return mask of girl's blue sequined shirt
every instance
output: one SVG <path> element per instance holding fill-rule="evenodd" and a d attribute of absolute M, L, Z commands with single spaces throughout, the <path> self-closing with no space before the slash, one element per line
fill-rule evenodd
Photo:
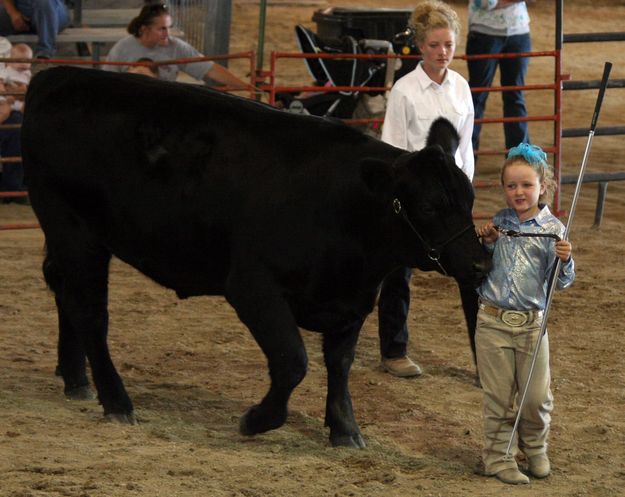
<path fill-rule="evenodd" d="M 545 306 L 548 281 L 556 260 L 554 238 L 512 237 L 501 234 L 494 244 L 485 244 L 486 249 L 493 252 L 493 262 L 491 271 L 478 289 L 479 295 L 487 301 L 500 308 L 515 310 L 543 310 Z M 551 233 L 563 237 L 565 226 L 552 214 L 547 206 L 543 206 L 536 216 L 521 223 L 515 211 L 509 208 L 502 210 L 496 214 L 493 223 L 503 229 L 531 233 Z M 559 275 L 557 279 L 557 289 L 563 289 L 571 285 L 575 278 L 574 262 L 572 257 L 565 263 L 561 263 Z"/>

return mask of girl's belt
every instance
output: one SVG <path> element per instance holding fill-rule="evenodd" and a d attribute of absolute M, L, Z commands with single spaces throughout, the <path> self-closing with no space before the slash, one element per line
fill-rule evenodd
<path fill-rule="evenodd" d="M 523 311 L 502 309 L 480 300 L 478 308 L 487 314 L 497 317 L 506 324 L 513 327 L 519 327 L 533 322 L 542 318 L 543 314 L 543 310 L 537 310 Z"/>

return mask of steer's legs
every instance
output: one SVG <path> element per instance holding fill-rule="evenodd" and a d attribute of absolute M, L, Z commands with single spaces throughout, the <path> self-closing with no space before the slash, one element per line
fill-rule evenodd
<path fill-rule="evenodd" d="M 70 321 L 62 310 L 63 305 L 59 297 L 55 297 L 58 314 L 59 328 L 58 351 L 58 362 L 57 373 L 63 377 L 65 386 L 64 391 L 65 395 L 71 399 L 77 400 L 92 399 L 94 395 L 89 385 L 86 372 L 86 355 L 78 337 L 73 328 Z"/>
<path fill-rule="evenodd" d="M 478 296 L 474 283 L 458 280 L 457 280 L 464 314 L 467 326 L 470 345 L 474 360 L 474 363 L 477 364 L 476 358 L 475 337 L 478 308 Z"/>
<path fill-rule="evenodd" d="M 365 444 L 354 416 L 348 385 L 349 372 L 354 358 L 356 344 L 362 324 L 362 320 L 345 331 L 332 333 L 325 333 L 323 339 L 323 349 L 328 378 L 328 391 L 327 395 L 325 424 L 330 428 L 330 441 L 333 446 L 344 446 L 358 448 L 364 448 Z"/>
<path fill-rule="evenodd" d="M 267 358 L 271 383 L 269 390 L 260 403 L 250 408 L 240 420 L 240 432 L 245 435 L 252 435 L 280 427 L 285 423 L 287 416 L 287 404 L 292 391 L 305 377 L 307 366 L 307 357 L 303 341 L 291 311 L 280 291 L 262 271 L 256 271 L 228 279 L 227 299 L 235 309 L 240 319 L 249 329 Z"/>
<path fill-rule="evenodd" d="M 112 362 L 107 345 L 108 321 L 107 301 L 108 295 L 108 267 L 111 255 L 106 249 L 96 246 L 80 232 L 73 232 L 60 238 L 47 236 L 48 253 L 44 264 L 46 280 L 55 294 L 59 320 L 58 369 L 64 380 L 66 393 L 85 385 L 85 354 L 89 361 L 99 400 L 104 409 L 104 414 L 111 419 L 123 422 L 134 423 L 133 407 L 120 378 Z"/>

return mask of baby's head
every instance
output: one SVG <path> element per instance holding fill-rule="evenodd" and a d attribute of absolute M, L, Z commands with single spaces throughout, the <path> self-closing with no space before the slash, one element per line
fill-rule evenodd
<path fill-rule="evenodd" d="M 34 56 L 31 48 L 27 45 L 23 43 L 14 44 L 11 48 L 10 58 L 30 59 Z M 27 62 L 10 62 L 12 63 L 7 63 L 7 67 L 10 67 L 17 71 L 21 72 L 26 71 L 31 69 L 31 64 Z"/>
<path fill-rule="evenodd" d="M 139 65 L 131 66 L 127 69 L 129 73 L 140 74 L 150 77 L 158 78 L 159 74 L 158 66 L 155 65 L 153 59 L 146 57 L 141 58 L 136 61 L 146 63 L 143 65 Z"/>

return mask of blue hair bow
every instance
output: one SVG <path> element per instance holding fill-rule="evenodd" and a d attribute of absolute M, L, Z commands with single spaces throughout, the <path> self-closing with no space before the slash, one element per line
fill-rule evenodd
<path fill-rule="evenodd" d="M 547 156 L 545 152 L 539 147 L 535 145 L 531 145 L 526 143 L 520 143 L 519 145 L 510 149 L 508 154 L 508 158 L 519 156 L 523 157 L 529 164 L 540 164 L 544 166 L 547 164 Z"/>

